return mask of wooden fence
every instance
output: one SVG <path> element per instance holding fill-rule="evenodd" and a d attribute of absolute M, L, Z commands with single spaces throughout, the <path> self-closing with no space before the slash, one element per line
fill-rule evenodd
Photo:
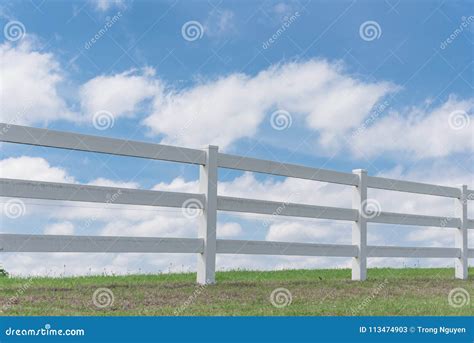
<path fill-rule="evenodd" d="M 468 200 L 474 200 L 474 190 L 469 190 L 466 185 L 451 187 L 369 176 L 365 170 L 355 170 L 351 173 L 347 173 L 220 153 L 217 146 L 209 146 L 205 151 L 201 150 L 35 128 L 0 123 L 0 141 L 5 142 L 176 162 L 200 165 L 199 194 L 144 190 L 11 179 L 0 178 L 0 197 L 104 203 L 110 202 L 110 194 L 120 194 L 113 200 L 115 204 L 174 207 L 179 208 L 190 206 L 201 209 L 202 213 L 199 217 L 198 238 L 169 238 L 98 236 L 0 234 L 0 252 L 7 252 L 158 253 L 198 253 L 197 282 L 201 284 L 215 283 L 215 254 L 249 254 L 352 257 L 352 280 L 365 280 L 367 275 L 367 257 L 374 257 L 455 258 L 455 278 L 467 279 L 468 267 L 468 258 L 474 258 L 474 249 L 468 249 L 467 229 L 474 229 L 474 221 L 467 218 Z M 216 223 L 217 211 L 222 211 L 348 221 L 352 222 L 352 245 L 319 244 L 216 239 Z M 239 198 L 217 195 L 218 168 L 225 168 L 353 186 L 353 208 L 341 208 Z M 417 247 L 367 246 L 367 223 L 378 223 L 453 228 L 455 233 L 455 247 Z M 455 217 L 443 217 L 385 212 L 372 213 L 367 207 L 367 188 L 372 188 L 453 198 L 455 203 Z"/>

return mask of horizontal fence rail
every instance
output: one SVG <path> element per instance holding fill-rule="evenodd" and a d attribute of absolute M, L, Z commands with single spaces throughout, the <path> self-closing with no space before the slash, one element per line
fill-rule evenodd
<path fill-rule="evenodd" d="M 88 135 L 21 126 L 16 125 L 0 124 L 1 141 L 5 142 L 39 146 L 98 153 L 141 158 L 195 164 L 205 164 L 205 151 L 165 145 L 110 138 Z"/>
<path fill-rule="evenodd" d="M 424 247 L 403 247 L 381 246 L 367 246 L 367 257 L 400 257 L 423 258 L 459 258 L 461 255 L 461 249 L 453 248 Z"/>
<path fill-rule="evenodd" d="M 204 239 L 182 238 L 132 237 L 102 236 L 44 235 L 17 234 L 0 234 L 0 252 L 53 252 L 100 253 L 202 253 L 204 249 Z M 217 253 L 224 254 L 280 255 L 292 256 L 323 256 L 346 257 L 356 257 L 358 253 L 357 245 L 316 244 L 312 243 L 292 243 L 284 242 L 217 239 Z M 432 258 L 458 258 L 461 253 L 461 249 L 436 247 L 402 247 L 380 246 L 367 246 L 367 256 L 372 257 L 393 257 Z M 474 249 L 469 249 L 470 257 L 474 257 Z"/>
<path fill-rule="evenodd" d="M 180 238 L 130 237 L 100 236 L 81 236 L 59 235 L 0 234 L 0 252 L 54 252 L 111 253 L 202 253 L 204 249 L 204 245 L 202 239 Z"/>
<path fill-rule="evenodd" d="M 468 220 L 467 223 L 467 228 L 470 229 L 474 229 L 474 220 Z"/>
<path fill-rule="evenodd" d="M 224 168 L 255 172 L 274 175 L 290 177 L 317 181 L 340 184 L 347 185 L 357 185 L 357 176 L 352 174 L 322 169 L 313 168 L 297 165 L 277 162 L 246 157 L 242 157 L 226 154 L 219 153 L 218 158 L 218 166 Z"/>
<path fill-rule="evenodd" d="M 311 205 L 295 204 L 270 201 L 218 196 L 218 210 L 224 211 L 261 214 L 288 216 L 325 219 L 331 219 L 353 221 L 357 219 L 357 213 L 355 210 L 349 209 Z"/>
<path fill-rule="evenodd" d="M 386 178 L 378 177 L 368 176 L 367 181 L 367 187 L 377 189 L 405 192 L 421 194 L 438 196 L 454 198 L 459 198 L 461 195 L 460 189 L 456 188 L 436 185 L 407 181 L 398 180 Z"/>
<path fill-rule="evenodd" d="M 0 178 L 0 195 L 6 197 L 28 198 L 50 200 L 74 201 L 81 202 L 108 203 L 114 204 L 152 206 L 175 207 L 180 208 L 188 200 L 196 199 L 196 207 L 203 203 L 205 197 L 201 194 L 156 191 L 98 186 L 47 182 L 30 181 Z"/>
<path fill-rule="evenodd" d="M 357 255 L 357 247 L 350 245 L 317 244 L 307 243 L 291 243 L 283 242 L 261 241 L 227 240 L 217 240 L 217 252 L 224 254 L 247 254 L 282 255 L 309 256 L 328 256 L 353 257 Z"/>
<path fill-rule="evenodd" d="M 215 254 L 237 254 L 350 257 L 353 261 L 352 277 L 355 281 L 366 279 L 367 258 L 381 257 L 402 258 L 455 258 L 455 277 L 461 279 L 467 279 L 468 258 L 474 258 L 474 249 L 468 249 L 468 229 L 474 229 L 474 220 L 467 218 L 468 200 L 474 200 L 474 191 L 466 186 L 452 187 L 370 176 L 363 169 L 348 173 L 221 153 L 215 145 L 202 150 L 50 130 L 0 123 L 0 141 L 4 142 L 115 155 L 200 165 L 200 193 L 185 193 L 12 179 L 0 178 L 0 197 L 131 205 L 201 209 L 198 238 L 172 238 L 105 236 L 41 235 L 0 233 L 0 252 L 16 252 L 41 253 L 49 252 L 104 253 L 190 253 L 199 255 L 197 282 L 205 284 L 215 282 Z M 352 245 L 216 239 L 216 211 L 346 221 L 352 222 Z M 218 168 L 224 168 L 345 185 L 353 188 L 353 208 L 343 208 L 241 198 L 217 195 Z M 373 246 L 367 245 L 367 223 L 423 226 L 455 229 L 455 247 L 415 247 Z M 447 217 L 385 212 L 366 212 L 368 188 L 454 198 L 454 216 Z"/>
<path fill-rule="evenodd" d="M 381 212 L 373 218 L 368 218 L 369 222 L 385 224 L 411 225 L 418 226 L 446 227 L 451 228 L 458 228 L 461 224 L 461 220 L 457 218 L 447 217 L 442 217 L 422 215 L 405 214 L 397 213 L 385 212 Z"/>

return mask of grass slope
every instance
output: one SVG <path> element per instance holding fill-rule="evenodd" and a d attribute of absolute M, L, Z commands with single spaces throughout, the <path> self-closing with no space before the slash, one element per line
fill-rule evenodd
<path fill-rule="evenodd" d="M 449 306 L 448 295 L 453 288 L 463 288 L 470 296 L 474 297 L 474 268 L 470 269 L 469 281 L 453 280 L 453 269 L 369 269 L 369 280 L 362 282 L 350 281 L 350 269 L 328 270 L 295 270 L 260 272 L 256 271 L 233 271 L 217 273 L 217 285 L 199 286 L 195 284 L 195 274 L 177 274 L 75 277 L 61 278 L 0 278 L 0 315 L 184 315 L 188 316 L 205 315 L 340 315 L 474 315 L 473 297 L 470 303 L 460 307 Z M 271 291 L 282 287 L 288 289 L 292 296 L 292 302 L 287 306 L 278 309 L 270 301 Z M 93 302 L 93 294 L 99 288 L 108 288 L 113 292 L 114 304 L 100 309 Z"/>

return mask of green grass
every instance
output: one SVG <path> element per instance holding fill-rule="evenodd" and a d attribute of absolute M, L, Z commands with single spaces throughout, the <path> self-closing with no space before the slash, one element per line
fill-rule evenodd
<path fill-rule="evenodd" d="M 448 295 L 453 288 L 463 288 L 470 297 L 474 297 L 474 268 L 470 268 L 470 277 L 468 281 L 454 280 L 453 269 L 394 269 L 369 269 L 367 282 L 355 282 L 350 280 L 350 269 L 314 270 L 294 270 L 259 272 L 255 271 L 233 271 L 217 273 L 217 285 L 199 286 L 195 284 L 195 273 L 178 274 L 74 277 L 60 278 L 0 278 L 0 309 L 4 308 L 1 315 L 204 315 L 218 316 L 225 315 L 317 315 L 474 315 L 474 298 L 470 303 L 460 307 L 452 307 L 448 302 Z M 271 304 L 270 294 L 277 288 L 287 288 L 292 296 L 292 303 L 280 309 Z M 113 293 L 114 301 L 110 306 L 99 308 L 93 304 L 93 294 L 99 288 L 108 288 Z"/>

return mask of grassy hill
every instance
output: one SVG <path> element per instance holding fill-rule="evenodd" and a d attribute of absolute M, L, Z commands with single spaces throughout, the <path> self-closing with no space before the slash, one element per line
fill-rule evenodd
<path fill-rule="evenodd" d="M 188 316 L 201 315 L 304 315 L 446 315 L 474 315 L 474 268 L 470 269 L 469 281 L 453 280 L 453 269 L 369 269 L 369 280 L 365 282 L 350 281 L 350 269 L 328 270 L 294 270 L 261 272 L 255 271 L 233 271 L 217 273 L 217 285 L 201 286 L 195 284 L 195 274 L 128 275 L 124 276 L 98 276 L 55 278 L 0 278 L 0 315 L 184 315 Z M 457 307 L 450 305 L 448 298 L 453 288 L 452 301 L 454 305 L 465 305 Z M 277 307 L 271 303 L 271 294 L 275 289 L 287 289 L 275 291 L 273 299 Z"/>

